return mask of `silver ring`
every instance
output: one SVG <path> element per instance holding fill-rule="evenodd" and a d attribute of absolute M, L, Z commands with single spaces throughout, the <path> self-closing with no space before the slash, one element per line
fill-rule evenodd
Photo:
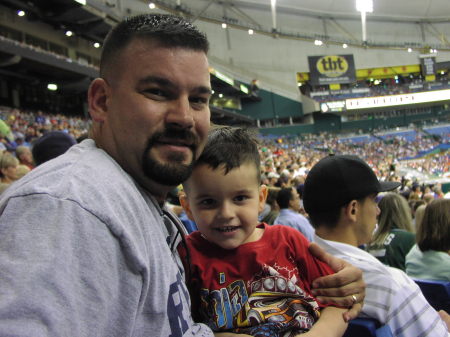
<path fill-rule="evenodd" d="M 353 303 L 354 305 L 357 301 L 357 297 L 355 295 L 351 295 L 351 298 L 353 299 Z"/>

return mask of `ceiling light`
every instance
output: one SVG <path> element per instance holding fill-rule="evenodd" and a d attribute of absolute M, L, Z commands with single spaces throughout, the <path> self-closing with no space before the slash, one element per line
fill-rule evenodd
<path fill-rule="evenodd" d="M 86 5 L 86 0 L 75 0 L 75 2 L 80 3 L 82 5 Z"/>
<path fill-rule="evenodd" d="M 100 43 L 96 42 L 92 45 L 96 48 L 99 48 L 100 47 Z"/>
<path fill-rule="evenodd" d="M 19 10 L 18 12 L 17 10 L 17 15 L 21 17 L 22 17 L 26 14 L 25 13 L 23 10 Z"/>
<path fill-rule="evenodd" d="M 348 47 L 348 46 L 345 42 L 342 46 L 344 49 Z"/>
<path fill-rule="evenodd" d="M 253 29 L 249 29 L 248 32 L 249 35 L 253 35 L 254 33 Z"/>
<path fill-rule="evenodd" d="M 320 46 L 324 43 L 320 40 L 315 40 L 314 43 L 315 45 Z"/>
<path fill-rule="evenodd" d="M 50 83 L 47 85 L 47 89 L 51 91 L 55 91 L 59 88 L 58 87 L 56 84 Z"/>
<path fill-rule="evenodd" d="M 222 25 L 222 28 L 226 29 L 227 28 L 227 24 L 226 23 L 222 23 L 221 27 Z"/>
<path fill-rule="evenodd" d="M 214 94 L 216 92 L 213 90 L 212 89 L 211 94 Z"/>
<path fill-rule="evenodd" d="M 223 98 L 223 94 L 220 93 L 219 96 L 219 98 Z"/>
<path fill-rule="evenodd" d="M 155 9 L 156 7 L 156 5 L 152 2 L 150 3 L 149 4 L 149 8 L 151 9 Z"/>
<path fill-rule="evenodd" d="M 357 11 L 367 13 L 372 13 L 373 11 L 373 1 L 371 0 L 356 0 L 356 7 Z"/>
<path fill-rule="evenodd" d="M 73 36 L 73 32 L 69 30 L 65 32 L 65 35 L 69 37 Z"/>

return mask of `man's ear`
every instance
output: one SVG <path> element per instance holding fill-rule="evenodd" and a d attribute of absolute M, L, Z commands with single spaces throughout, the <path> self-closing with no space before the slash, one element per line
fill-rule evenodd
<path fill-rule="evenodd" d="M 195 221 L 193 217 L 188 199 L 185 193 L 186 192 L 180 191 L 178 195 L 178 196 L 180 203 L 187 215 L 190 220 Z"/>
<path fill-rule="evenodd" d="M 356 220 L 358 208 L 358 204 L 357 200 L 351 200 L 345 207 L 345 212 L 344 210 L 345 215 L 353 221 L 355 222 Z"/>
<path fill-rule="evenodd" d="M 268 193 L 268 189 L 266 185 L 262 184 L 259 189 L 259 200 L 258 213 L 262 212 L 262 211 L 264 208 Z"/>
<path fill-rule="evenodd" d="M 110 89 L 107 83 L 104 79 L 100 78 L 95 78 L 90 85 L 88 92 L 88 99 L 89 113 L 93 121 L 96 122 L 102 123 L 106 120 L 107 110 L 107 100 L 109 96 Z"/>

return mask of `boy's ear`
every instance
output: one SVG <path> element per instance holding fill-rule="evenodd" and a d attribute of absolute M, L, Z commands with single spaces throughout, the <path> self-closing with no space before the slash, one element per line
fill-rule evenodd
<path fill-rule="evenodd" d="M 266 185 L 262 184 L 259 189 L 259 202 L 258 213 L 260 213 L 264 208 L 268 193 L 268 189 Z"/>
<path fill-rule="evenodd" d="M 102 123 L 106 120 L 107 110 L 107 100 L 109 96 L 109 87 L 105 80 L 101 78 L 97 78 L 91 82 L 88 92 L 88 99 L 89 113 L 93 121 L 96 122 Z"/>
<path fill-rule="evenodd" d="M 186 195 L 184 192 L 180 191 L 178 196 L 179 198 L 180 203 L 187 215 L 190 220 L 195 221 L 192 215 L 192 214 L 188 200 Z"/>

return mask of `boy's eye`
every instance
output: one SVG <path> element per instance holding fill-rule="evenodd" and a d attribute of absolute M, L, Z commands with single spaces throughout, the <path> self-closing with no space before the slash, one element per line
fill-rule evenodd
<path fill-rule="evenodd" d="M 199 204 L 203 206 L 211 206 L 216 202 L 212 199 L 204 199 L 200 201 Z"/>
<path fill-rule="evenodd" d="M 238 195 L 240 196 L 236 196 L 234 199 L 235 201 L 240 202 L 244 201 L 248 199 L 249 199 L 249 197 L 244 195 Z"/>

